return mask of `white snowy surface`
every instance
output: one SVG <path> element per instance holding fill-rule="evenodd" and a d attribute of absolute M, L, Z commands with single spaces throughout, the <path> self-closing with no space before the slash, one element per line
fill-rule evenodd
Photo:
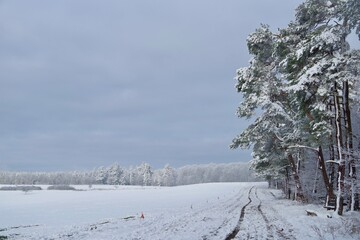
<path fill-rule="evenodd" d="M 52 190 L 32 191 L 27 193 L 19 191 L 0 191 L 0 236 L 6 236 L 10 239 L 143 239 L 225 239 L 235 229 L 239 230 L 234 239 L 360 239 L 360 212 L 348 213 L 341 217 L 316 205 L 305 205 L 284 199 L 280 190 L 267 189 L 267 183 L 213 183 L 173 187 L 133 187 L 94 186 L 90 189 L 86 186 L 75 186 L 79 191 L 58 191 Z M 307 216 L 306 210 L 314 211 L 318 216 Z M 243 209 L 243 218 L 239 217 Z M 145 219 L 140 218 L 142 212 Z"/>

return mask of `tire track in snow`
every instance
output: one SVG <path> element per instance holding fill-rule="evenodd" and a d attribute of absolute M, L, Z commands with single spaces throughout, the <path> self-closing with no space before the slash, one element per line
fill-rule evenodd
<path fill-rule="evenodd" d="M 287 222 L 279 216 L 276 217 L 272 217 L 274 218 L 270 220 L 274 223 L 270 226 L 274 228 L 274 232 L 277 236 L 276 239 L 280 239 L 293 240 L 297 238 L 292 234 L 293 230 L 293 229 L 292 225 Z M 271 207 L 268 209 L 270 210 L 274 213 L 271 214 L 271 216 L 278 215 L 277 211 Z"/>
<path fill-rule="evenodd" d="M 258 196 L 258 188 L 255 188 L 255 191 L 249 191 L 249 199 L 253 200 L 247 204 L 246 213 L 246 217 L 243 217 L 241 227 L 239 225 L 239 229 L 237 233 L 234 232 L 236 229 L 232 232 L 233 235 L 228 234 L 226 240 L 231 239 L 291 239 L 286 236 L 281 234 L 285 233 L 278 231 L 279 233 L 276 232 L 276 230 L 282 229 L 272 225 L 272 222 L 263 210 L 263 203 L 262 199 Z"/>
<path fill-rule="evenodd" d="M 219 227 L 218 227 L 214 230 L 210 231 L 210 235 L 204 235 L 202 236 L 202 240 L 206 240 L 210 238 L 215 237 L 218 235 L 220 230 L 228 224 L 231 220 L 230 218 L 226 218 Z M 230 208 L 230 210 L 228 210 L 228 213 L 230 213 L 234 211 L 239 208 L 240 204 L 241 197 L 239 197 L 235 200 L 237 201 L 233 204 L 228 206 L 226 209 Z"/>
<path fill-rule="evenodd" d="M 291 233 L 293 230 L 293 226 L 286 221 L 286 220 L 282 219 L 278 213 L 271 205 L 266 208 L 267 209 L 272 211 L 271 215 L 270 216 L 266 214 L 263 211 L 261 207 L 262 202 L 259 206 L 259 211 L 267 225 L 268 235 L 267 239 L 281 239 L 292 240 L 297 238 Z M 257 190 L 255 194 L 261 203 L 260 197 L 259 199 L 257 192 Z M 274 197 L 275 197 L 273 193 L 271 192 L 266 192 L 269 193 Z"/>
<path fill-rule="evenodd" d="M 206 240 L 210 238 L 212 238 L 218 236 L 220 230 L 226 226 L 227 225 L 228 225 L 231 220 L 231 218 L 226 218 L 219 227 L 218 227 L 214 230 L 210 231 L 210 235 L 204 235 L 202 236 L 202 240 Z M 234 211 L 240 207 L 240 204 L 241 196 L 237 198 L 235 203 L 231 205 L 230 205 L 225 209 L 230 209 L 226 212 L 230 213 Z"/>
<path fill-rule="evenodd" d="M 260 198 L 258 196 L 257 189 L 256 187 L 255 194 L 256 197 L 259 201 L 259 205 L 257 207 L 258 212 L 260 213 L 262 217 L 266 224 L 267 234 L 267 239 L 272 239 L 273 237 L 273 235 L 271 233 L 271 227 L 270 223 L 268 219 L 264 213 L 261 208 L 262 206 L 262 202 Z"/>
<path fill-rule="evenodd" d="M 192 227 L 196 223 L 200 222 L 209 223 L 214 219 L 208 216 L 207 212 L 215 212 L 213 211 L 222 212 L 225 210 L 229 213 L 239 208 L 241 200 L 243 196 L 243 191 L 241 190 L 236 194 L 230 198 L 220 202 L 214 202 L 204 207 L 195 210 L 195 209 L 190 212 L 187 212 L 169 221 L 164 222 L 162 228 L 162 232 L 170 235 L 174 234 L 178 234 L 185 231 L 195 231 Z M 159 234 L 157 227 L 158 223 L 153 221 L 153 224 L 150 224 L 145 228 L 140 231 L 145 231 L 148 237 L 155 237 Z M 221 226 L 210 232 L 210 236 L 206 235 L 201 236 L 201 239 L 207 239 L 217 236 L 219 230 L 228 223 L 232 219 L 225 219 L 221 225 Z M 184 219 L 192 219 L 192 221 L 184 221 Z M 136 233 L 132 235 L 133 237 Z"/>
<path fill-rule="evenodd" d="M 251 204 L 252 200 L 250 196 L 251 192 L 254 187 L 255 186 L 251 187 L 248 193 L 248 196 L 249 202 L 242 207 L 240 217 L 236 226 L 233 231 L 226 236 L 225 240 L 229 240 L 234 239 L 240 230 L 241 223 L 243 222 L 245 214 L 245 210 L 248 205 Z"/>
<path fill-rule="evenodd" d="M 165 222 L 164 223 L 161 230 L 163 234 L 167 234 L 169 235 L 176 234 L 183 231 L 189 227 L 189 224 L 201 221 L 206 222 L 212 219 L 207 217 L 205 213 L 211 211 L 217 211 L 216 206 L 220 205 L 225 206 L 225 210 L 229 212 L 239 208 L 242 195 L 243 191 L 240 191 L 232 197 L 221 202 L 214 202 L 198 209 L 185 213 L 180 216 Z M 123 218 L 119 219 L 112 219 L 105 221 L 88 225 L 83 226 L 82 228 L 76 227 L 70 230 L 63 234 L 59 234 L 56 239 L 86 239 L 94 234 L 98 234 L 102 232 L 112 230 L 116 230 L 117 225 L 121 224 L 124 220 Z M 139 231 L 147 233 L 145 235 L 151 239 L 159 239 L 158 234 L 159 236 L 158 222 L 166 217 L 162 215 L 150 222 L 146 222 L 146 221 L 142 223 L 142 228 L 131 233 L 126 239 L 137 239 L 137 235 L 141 236 L 141 234 L 138 234 Z M 183 220 L 186 219 L 193 219 L 194 222 L 188 222 Z M 227 219 L 223 222 L 229 221 L 231 220 Z M 213 235 L 216 236 L 215 230 Z M 221 208 L 219 211 L 223 209 Z"/>

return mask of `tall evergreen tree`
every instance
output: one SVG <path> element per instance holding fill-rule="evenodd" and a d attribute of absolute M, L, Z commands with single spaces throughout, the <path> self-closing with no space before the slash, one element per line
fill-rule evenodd
<path fill-rule="evenodd" d="M 243 94 L 243 100 L 238 111 L 238 116 L 249 118 L 259 112 L 260 116 L 245 131 L 235 138 L 231 147 L 246 147 L 253 146 L 253 158 L 252 163 L 256 171 L 274 175 L 279 174 L 274 169 L 282 169 L 288 165 L 291 169 L 297 190 L 301 191 L 301 180 L 297 171 L 297 160 L 302 159 L 300 148 L 309 149 L 316 152 L 322 172 L 325 187 L 329 198 L 334 198 L 332 178 L 329 179 L 323 149 L 333 149 L 332 162 L 336 164 L 337 170 L 337 211 L 341 216 L 346 188 L 346 173 L 350 176 L 352 210 L 355 201 L 356 187 L 356 159 L 354 155 L 353 134 L 351 122 L 352 104 L 356 99 L 357 82 L 359 81 L 360 55 L 358 50 L 351 50 L 346 40 L 350 33 L 354 31 L 360 36 L 360 0 L 307 0 L 297 8 L 295 21 L 290 23 L 287 28 L 282 29 L 277 33 L 271 33 L 268 27 L 264 25 L 248 38 L 248 48 L 253 57 L 249 67 L 238 70 L 237 75 L 237 91 Z M 305 199 L 300 192 L 299 199 Z M 346 165 L 350 167 L 346 172 Z M 287 163 L 284 158 L 288 159 Z"/>

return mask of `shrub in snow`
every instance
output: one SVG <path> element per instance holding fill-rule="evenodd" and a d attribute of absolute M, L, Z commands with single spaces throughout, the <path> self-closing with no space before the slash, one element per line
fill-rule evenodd
<path fill-rule="evenodd" d="M 42 188 L 37 186 L 18 186 L 19 190 L 26 191 L 41 190 L 42 190 Z"/>
<path fill-rule="evenodd" d="M 51 190 L 77 190 L 73 187 L 68 185 L 52 185 L 54 186 L 50 186 L 46 189 Z"/>
<path fill-rule="evenodd" d="M 5 187 L 1 187 L 0 190 L 7 191 L 27 191 L 38 190 L 42 190 L 42 188 L 37 186 L 3 186 Z"/>

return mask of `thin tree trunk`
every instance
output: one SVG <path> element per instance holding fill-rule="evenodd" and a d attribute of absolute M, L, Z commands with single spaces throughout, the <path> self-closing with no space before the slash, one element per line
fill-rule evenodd
<path fill-rule="evenodd" d="M 329 152 L 330 160 L 336 160 L 335 159 L 335 151 L 333 143 L 337 141 L 336 140 L 332 132 L 329 137 L 329 143 L 330 141 L 329 148 Z M 334 189 L 336 180 L 335 179 L 335 163 L 332 161 L 329 165 L 329 172 L 330 170 L 329 177 L 330 178 L 329 180 L 332 187 L 332 189 Z M 333 102 L 330 102 L 329 106 L 328 104 L 329 110 L 331 112 L 333 112 L 332 106 Z M 334 126 L 334 122 L 332 118 L 330 120 L 330 126 Z"/>
<path fill-rule="evenodd" d="M 288 159 L 288 160 L 292 170 L 292 173 L 294 180 L 296 188 L 296 192 L 297 192 L 296 196 L 296 200 L 303 202 L 307 202 L 307 200 L 303 192 L 302 186 L 299 175 L 297 171 L 297 167 L 294 159 L 292 155 L 290 153 L 287 155 Z"/>
<path fill-rule="evenodd" d="M 291 191 L 289 181 L 290 183 L 290 179 L 289 175 L 290 177 L 289 171 L 287 166 L 286 169 L 286 176 L 285 181 L 284 192 L 288 199 L 292 198 L 290 197 Z"/>
<path fill-rule="evenodd" d="M 330 174 L 330 181 L 329 179 L 327 171 L 324 157 L 323 153 L 322 148 L 323 147 L 319 146 L 318 153 L 318 163 L 320 167 L 323 179 L 324 184 L 327 192 L 327 197 L 325 205 L 326 205 L 327 207 L 329 202 L 334 200 L 335 199 L 334 188 L 334 175 L 335 170 L 332 162 L 332 166 Z M 310 112 L 306 111 L 306 115 L 310 121 L 313 121 L 314 119 Z M 330 109 L 331 111 L 331 107 L 330 105 Z M 334 150 L 333 146 L 332 149 Z"/>
<path fill-rule="evenodd" d="M 334 92 L 335 91 L 334 101 L 335 109 L 335 113 L 336 135 L 336 141 L 338 157 L 338 189 L 336 205 L 336 210 L 339 216 L 343 214 L 344 191 L 345 169 L 345 165 L 343 157 L 343 148 L 341 122 L 341 108 L 339 100 L 341 98 L 338 96 L 336 84 L 335 82 Z"/>
<path fill-rule="evenodd" d="M 326 169 L 325 160 L 323 154 L 322 148 L 323 147 L 319 146 L 318 157 L 319 164 L 324 182 L 327 193 L 327 197 L 326 206 L 328 206 L 329 201 L 333 200 L 335 197 L 333 187 L 330 180 L 329 181 L 328 175 Z"/>
<path fill-rule="evenodd" d="M 347 141 L 346 140 L 347 146 L 346 144 L 348 159 L 350 160 L 348 161 L 349 167 L 349 174 L 351 186 L 350 187 L 351 197 L 350 201 L 351 203 L 350 210 L 353 211 L 355 210 L 355 206 L 356 186 L 356 172 L 355 161 L 353 153 L 353 134 L 352 129 L 351 112 L 349 102 L 349 86 L 348 81 L 344 81 L 344 115 L 346 119 Z"/>
<path fill-rule="evenodd" d="M 317 192 L 318 181 L 319 175 L 320 163 L 319 163 L 320 161 L 317 162 L 317 168 L 316 166 L 315 172 L 314 183 L 312 192 L 313 194 L 317 194 L 318 190 Z"/>

